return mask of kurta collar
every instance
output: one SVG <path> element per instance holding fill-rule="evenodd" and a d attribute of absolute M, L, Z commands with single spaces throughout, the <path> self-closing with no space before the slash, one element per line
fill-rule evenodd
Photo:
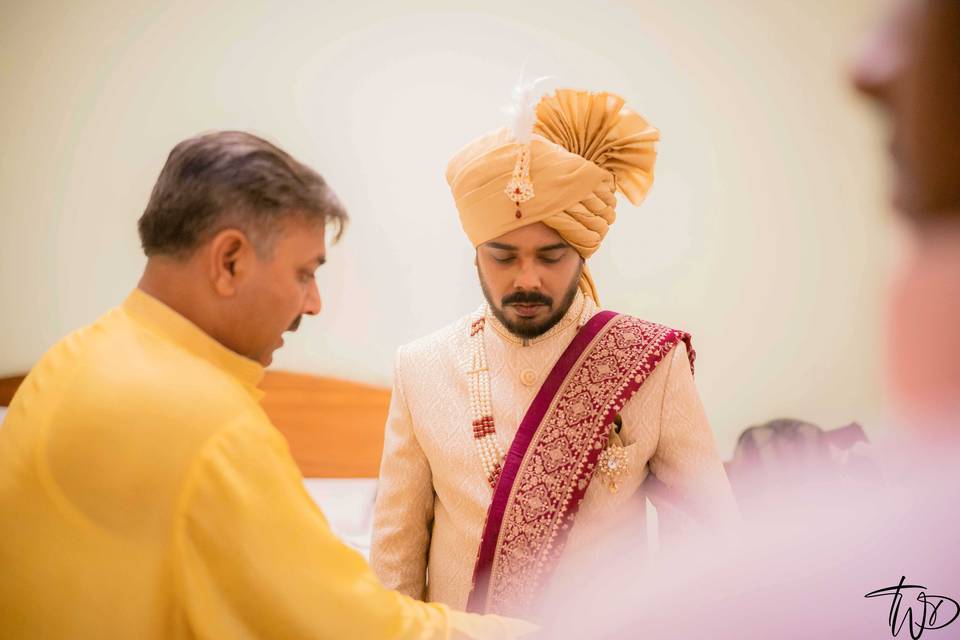
<path fill-rule="evenodd" d="M 135 320 L 194 355 L 214 365 L 253 390 L 259 398 L 262 394 L 256 387 L 264 376 L 264 368 L 258 362 L 236 353 L 221 344 L 186 318 L 155 298 L 137 288 L 124 301 L 121 308 Z"/>

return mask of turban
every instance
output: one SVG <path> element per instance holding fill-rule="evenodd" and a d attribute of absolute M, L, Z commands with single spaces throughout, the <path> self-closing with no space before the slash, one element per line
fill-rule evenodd
<path fill-rule="evenodd" d="M 653 169 L 659 132 L 638 114 L 624 107 L 624 100 L 618 95 L 563 89 L 538 101 L 529 150 L 529 178 L 535 190 L 534 197 L 522 205 L 522 213 L 504 190 L 510 181 L 522 146 L 506 127 L 487 134 L 465 146 L 449 161 L 446 177 L 454 197 L 464 231 L 475 247 L 523 226 L 541 222 L 553 229 L 586 260 L 597 250 L 615 218 L 616 192 L 620 191 L 635 205 L 641 203 L 653 182 Z M 586 265 L 579 285 L 585 294 L 597 300 L 596 289 Z"/>

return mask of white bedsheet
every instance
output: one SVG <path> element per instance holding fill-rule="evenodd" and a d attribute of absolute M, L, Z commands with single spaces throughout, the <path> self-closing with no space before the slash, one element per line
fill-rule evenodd
<path fill-rule="evenodd" d="M 320 507 L 334 532 L 347 544 L 360 552 L 365 558 L 369 559 L 372 524 L 372 515 L 378 480 L 369 478 L 346 479 L 307 478 L 304 483 L 309 494 Z"/>

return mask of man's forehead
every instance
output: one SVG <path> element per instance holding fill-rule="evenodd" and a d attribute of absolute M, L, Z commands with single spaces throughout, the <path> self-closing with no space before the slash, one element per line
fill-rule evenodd
<path fill-rule="evenodd" d="M 282 222 L 281 235 L 277 244 L 284 250 L 298 254 L 303 259 L 314 259 L 321 264 L 325 261 L 326 248 L 325 225 L 312 220 L 292 217 Z"/>
<path fill-rule="evenodd" d="M 503 249 L 539 249 L 547 247 L 554 248 L 558 246 L 570 246 L 559 233 L 545 224 L 538 222 L 511 231 L 492 239 L 480 246 Z"/>

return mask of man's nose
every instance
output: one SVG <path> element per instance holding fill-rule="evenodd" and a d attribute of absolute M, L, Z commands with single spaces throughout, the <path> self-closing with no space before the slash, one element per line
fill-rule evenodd
<path fill-rule="evenodd" d="M 520 266 L 520 270 L 515 279 L 514 283 L 515 289 L 526 290 L 530 290 L 539 289 L 542 283 L 540 275 L 533 260 L 521 261 Z"/>
<path fill-rule="evenodd" d="M 317 315 L 320 311 L 322 307 L 322 304 L 317 283 L 314 281 L 309 288 L 303 307 L 303 313 L 309 315 Z"/>
<path fill-rule="evenodd" d="M 862 93 L 870 97 L 881 100 L 888 97 L 890 88 L 903 67 L 904 57 L 902 34 L 898 28 L 888 22 L 871 34 L 860 49 L 849 70 L 850 83 Z"/>

